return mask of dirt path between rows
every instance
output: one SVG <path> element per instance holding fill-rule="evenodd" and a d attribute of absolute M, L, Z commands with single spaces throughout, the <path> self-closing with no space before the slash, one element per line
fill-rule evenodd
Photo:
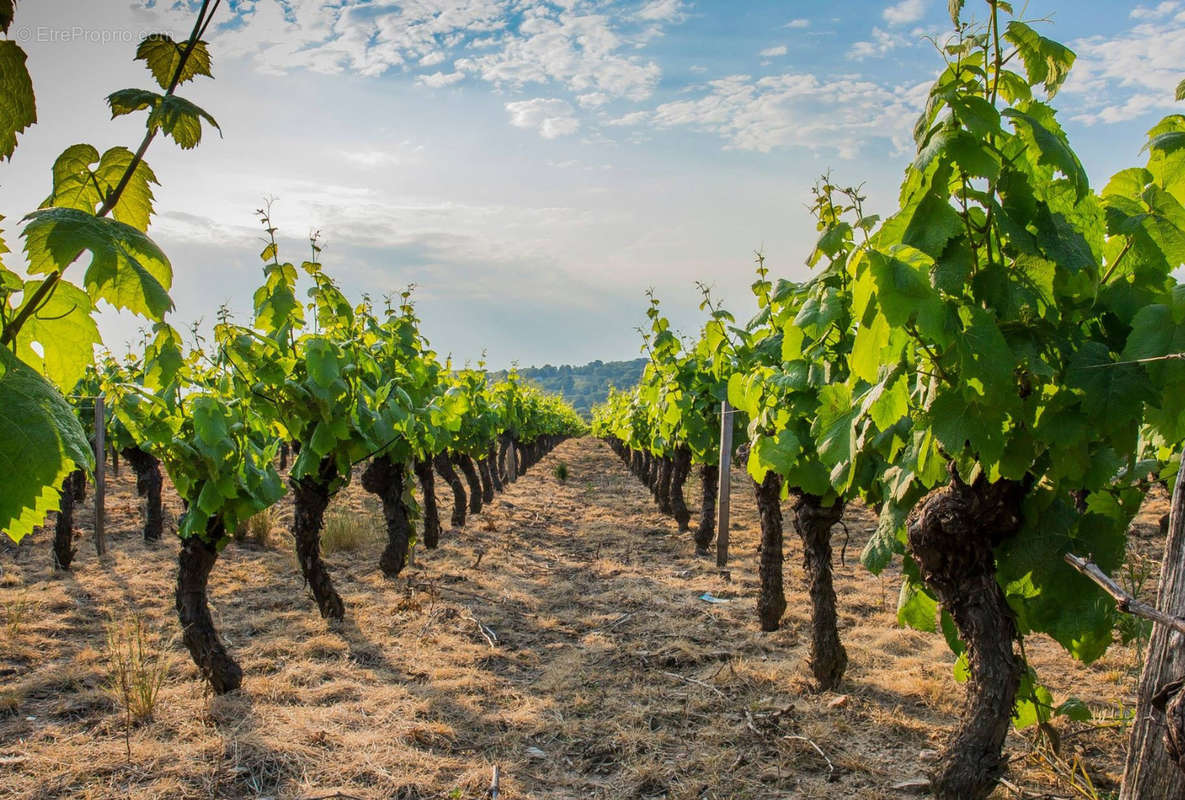
<path fill-rule="evenodd" d="M 347 622 L 332 628 L 320 620 L 291 553 L 290 500 L 284 501 L 268 548 L 230 545 L 211 576 L 215 618 L 245 673 L 244 691 L 220 699 L 207 696 L 179 642 L 169 644 L 175 656 L 154 720 L 134 726 L 126 743 L 122 714 L 106 690 L 105 621 L 135 611 L 172 638 L 176 537 L 151 547 L 138 538 L 138 507 L 127 470 L 112 482 L 110 556 L 100 564 L 84 540 L 72 574 L 52 574 L 48 531 L 0 554 L 0 798 L 323 798 L 338 792 L 367 800 L 485 797 L 494 764 L 501 768 L 501 798 L 897 798 L 894 784 L 920 775 L 957 714 L 962 691 L 951 676 L 952 658 L 941 638 L 896 627 L 897 570 L 873 577 L 856 560 L 876 521 L 864 509 L 851 509 L 836 536 L 837 553 L 847 538 L 847 563 L 837 566 L 840 624 L 851 662 L 840 693 L 815 693 L 804 669 L 807 609 L 796 539 L 787 535 L 788 611 L 782 631 L 761 634 L 755 618 L 757 524 L 748 479 L 735 472 L 732 562 L 727 576 L 695 554 L 690 534 L 680 534 L 602 442 L 585 439 L 565 442 L 460 531 L 447 531 L 437 551 L 416 550 L 416 565 L 395 581 L 384 580 L 376 565 L 381 542 L 326 557 L 347 607 Z M 1134 700 L 1135 650 L 1119 646 L 1089 668 L 1073 663 L 1051 642 L 1033 640 L 1028 650 L 1060 701 L 1070 691 L 1088 702 L 1104 724 L 1060 723 L 1061 760 L 1043 760 L 1031 735 L 1010 737 L 1011 781 L 1032 790 L 1071 794 L 1056 776 L 1079 758 L 1099 789 L 1119 781 L 1125 732 L 1117 721 Z M 378 505 L 354 483 L 331 507 L 330 515 L 378 531 Z M 1138 528 L 1145 544 L 1156 541 L 1150 509 Z M 552 473 L 561 460 L 571 473 L 562 485 Z M 699 498 L 692 480 L 685 495 Z"/>

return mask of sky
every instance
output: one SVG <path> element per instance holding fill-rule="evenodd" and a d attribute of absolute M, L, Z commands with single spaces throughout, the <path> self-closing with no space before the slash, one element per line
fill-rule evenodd
<path fill-rule="evenodd" d="M 310 232 L 320 231 L 325 267 L 353 297 L 381 298 L 412 283 L 425 334 L 442 356 L 495 368 L 637 358 L 648 287 L 654 289 L 674 327 L 691 336 L 703 322 L 696 282 L 703 282 L 741 320 L 752 314 L 753 253 L 761 249 L 774 276 L 802 280 L 816 233 L 807 209 L 812 183 L 826 171 L 841 185 L 863 185 L 872 212 L 891 213 L 902 172 L 913 156 L 912 126 L 943 63 L 933 44 L 951 29 L 945 0 L 553 0 L 224 0 L 208 35 L 216 80 L 200 78 L 177 92 L 212 114 L 221 125 L 190 152 L 159 138 L 146 155 L 160 182 L 151 234 L 173 262 L 174 325 L 210 324 L 222 304 L 248 323 L 264 244 L 256 213 L 269 200 L 284 260 L 305 260 Z M 0 165 L 0 212 L 11 249 L 18 250 L 20 218 L 50 194 L 52 160 L 72 143 L 135 147 L 142 134 L 142 115 L 111 120 L 103 98 L 119 88 L 157 88 L 133 54 L 140 37 L 157 32 L 186 37 L 199 4 L 166 0 L 22 0 L 9 35 L 26 47 L 38 102 L 39 123 L 23 135 L 12 161 Z M 1113 172 L 1140 163 L 1145 130 L 1174 110 L 1173 89 L 1185 75 L 1185 0 L 1138 3 L 1115 0 L 1013 0 L 1042 33 L 1074 48 L 1079 61 L 1054 105 L 1097 190 Z M 107 346 L 121 353 L 144 321 L 105 309 L 100 323 Z M 983 0 L 967 0 L 968 14 L 983 16 Z"/>

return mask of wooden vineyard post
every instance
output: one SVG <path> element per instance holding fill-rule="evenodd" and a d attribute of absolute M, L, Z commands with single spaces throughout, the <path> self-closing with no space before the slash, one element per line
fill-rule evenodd
<path fill-rule="evenodd" d="M 721 430 L 719 460 L 718 521 L 716 559 L 717 567 L 722 568 L 727 567 L 729 540 L 730 478 L 732 448 L 733 410 L 726 399 L 721 405 Z"/>
<path fill-rule="evenodd" d="M 1168 752 L 1165 743 L 1166 722 L 1164 713 L 1152 708 L 1152 700 L 1169 683 L 1185 676 L 1185 637 L 1170 626 L 1154 625 L 1138 690 L 1136 718 L 1131 727 L 1127 759 L 1120 800 L 1143 800 L 1154 798 L 1181 800 L 1185 797 L 1185 775 Z M 1185 616 L 1185 465 L 1179 471 L 1171 499 L 1170 516 L 1156 607 L 1159 611 L 1174 617 Z"/>
<path fill-rule="evenodd" d="M 94 443 L 95 461 L 95 485 L 94 540 L 97 556 L 105 556 L 105 476 L 106 468 L 105 417 L 105 398 L 101 395 L 95 398 L 94 421 L 95 439 Z"/>

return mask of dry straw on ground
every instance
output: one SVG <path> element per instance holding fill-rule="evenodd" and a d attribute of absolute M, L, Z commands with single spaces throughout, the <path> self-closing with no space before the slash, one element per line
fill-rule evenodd
<path fill-rule="evenodd" d="M 848 512 L 847 563 L 836 566 L 841 630 L 852 660 L 840 694 L 816 694 L 803 670 L 808 602 L 801 585 L 800 549 L 791 532 L 787 539 L 788 612 L 782 631 L 763 635 L 755 624 L 757 530 L 751 493 L 742 474 L 734 475 L 733 563 L 724 577 L 654 507 L 648 496 L 601 443 L 586 439 L 563 444 L 462 531 L 447 532 L 436 552 L 417 548 L 416 565 L 394 582 L 376 569 L 381 542 L 371 537 L 327 557 L 348 610 L 344 625 L 326 626 L 300 579 L 285 531 L 292 517 L 289 500 L 274 515 L 270 548 L 230 545 L 212 575 L 212 613 L 247 675 L 242 693 L 209 698 L 178 641 L 151 720 L 132 725 L 125 748 L 123 711 L 106 690 L 105 620 L 115 609 L 139 612 L 148 626 L 172 632 L 176 539 L 150 546 L 138 539 L 138 504 L 126 470 L 109 502 L 110 556 L 100 564 L 84 541 L 72 573 L 53 574 L 47 531 L 0 555 L 0 607 L 6 615 L 0 645 L 0 798 L 311 798 L 341 793 L 374 800 L 485 797 L 495 764 L 500 765 L 501 798 L 697 798 L 896 798 L 892 785 L 919 775 L 926 767 L 921 752 L 939 747 L 957 712 L 962 689 L 951 679 L 951 657 L 940 638 L 896 627 L 894 609 L 901 574 L 870 575 L 854 561 L 875 520 L 861 508 Z M 1114 789 L 1121 769 L 1125 733 L 1121 720 L 1133 701 L 1136 653 L 1120 645 L 1091 667 L 1075 664 L 1051 642 L 1035 637 L 1027 649 L 1059 701 L 1072 691 L 1091 705 L 1103 724 L 1058 723 L 1062 764 L 1081 765 L 1101 792 Z M 1077 797 L 1064 772 L 1019 734 L 1008 740 L 1010 783 L 1025 791 Z M 378 528 L 377 509 L 355 482 L 329 511 Z M 1157 558 L 1155 512 L 1142 517 L 1133 546 Z M 571 473 L 562 485 L 553 472 L 562 460 Z M 730 602 L 712 605 L 698 599 L 705 591 Z"/>

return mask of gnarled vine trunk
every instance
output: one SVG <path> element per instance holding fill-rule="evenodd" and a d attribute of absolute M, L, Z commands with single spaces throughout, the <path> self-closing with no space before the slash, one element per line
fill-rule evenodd
<path fill-rule="evenodd" d="M 762 532 L 759 558 L 760 592 L 757 608 L 761 631 L 777 631 L 786 608 L 783 584 L 783 524 L 780 503 L 781 477 L 770 470 L 760 484 L 754 481 L 755 493 Z"/>
<path fill-rule="evenodd" d="M 145 541 L 158 541 L 162 538 L 163 522 L 163 514 L 161 496 L 163 481 L 159 460 L 150 454 L 138 448 L 125 448 L 122 452 L 125 459 L 131 466 L 136 475 L 137 494 L 145 500 L 145 509 L 143 535 Z"/>
<path fill-rule="evenodd" d="M 60 508 L 55 521 L 55 532 L 53 544 L 54 566 L 59 569 L 68 570 L 77 551 L 73 544 L 74 514 L 74 505 L 85 499 L 86 474 L 83 470 L 75 470 L 65 477 L 61 490 Z"/>
<path fill-rule="evenodd" d="M 292 529 L 296 553 L 303 577 L 310 588 L 323 618 L 338 621 L 344 618 L 344 603 L 334 587 L 327 568 L 321 557 L 319 541 L 324 521 L 324 513 L 331 498 L 330 485 L 338 477 L 334 457 L 327 456 L 320 461 L 316 475 L 307 475 L 298 480 L 289 476 L 289 483 L 293 491 L 294 513 Z"/>
<path fill-rule="evenodd" d="M 916 506 L 907 523 L 909 551 L 920 567 L 923 580 L 953 619 L 967 650 L 969 672 L 960 724 L 946 744 L 931 774 L 931 788 L 938 800 L 983 800 L 991 793 L 1006 766 L 1001 751 L 1008 730 L 1023 667 L 1015 648 L 1017 633 L 1014 618 L 996 578 L 994 547 L 1020 529 L 1019 508 L 1025 492 L 1020 484 L 1004 479 L 991 484 L 982 477 L 970 485 L 962 483 L 952 466 L 952 482 L 932 492 Z"/>
<path fill-rule="evenodd" d="M 481 484 L 482 492 L 482 499 L 484 504 L 488 504 L 492 502 L 494 498 L 494 489 L 493 482 L 487 460 L 483 458 L 475 461 Z"/>
<path fill-rule="evenodd" d="M 698 554 L 707 555 L 716 532 L 716 507 L 719 479 L 719 467 L 714 464 L 703 464 L 700 469 L 701 485 L 701 508 L 700 521 L 694 537 Z"/>
<path fill-rule="evenodd" d="M 438 546 L 441 529 L 439 518 L 439 512 L 435 495 L 435 482 L 432 462 L 427 459 L 417 459 L 413 466 L 422 491 L 423 503 L 424 532 L 423 537 L 426 548 L 433 549 Z"/>
<path fill-rule="evenodd" d="M 671 490 L 673 467 L 671 459 L 664 457 L 659 459 L 657 494 L 657 502 L 659 509 L 663 514 L 672 515 L 673 511 L 671 500 Z"/>
<path fill-rule="evenodd" d="M 462 454 L 454 454 L 451 460 L 455 466 L 459 467 L 468 485 L 469 497 L 469 513 L 476 514 L 480 512 L 483 504 L 482 497 L 482 487 L 472 460 L 469 456 Z"/>
<path fill-rule="evenodd" d="M 686 504 L 683 488 L 691 467 L 691 452 L 686 448 L 678 448 L 675 453 L 669 492 L 672 515 L 676 521 L 681 532 L 688 531 L 691 515 Z"/>
<path fill-rule="evenodd" d="M 388 543 L 380 557 L 379 566 L 385 576 L 392 578 L 397 577 L 405 566 L 413 531 L 409 514 L 403 498 L 405 483 L 405 465 L 393 461 L 386 455 L 373 459 L 362 475 L 362 485 L 367 491 L 377 495 L 382 503 L 388 538 Z"/>
<path fill-rule="evenodd" d="M 504 487 L 502 479 L 498 450 L 495 442 L 491 442 L 488 448 L 486 460 L 494 490 L 498 493 L 504 492 Z"/>
<path fill-rule="evenodd" d="M 453 467 L 446 453 L 440 453 L 433 457 L 433 464 L 437 472 L 448 484 L 453 494 L 454 502 L 451 518 L 452 527 L 459 528 L 464 527 L 466 518 L 467 498 L 463 484 Z"/>
<path fill-rule="evenodd" d="M 832 506 L 824 506 L 820 497 L 805 493 L 793 493 L 793 525 L 803 545 L 805 578 L 811 600 L 811 640 L 808 663 L 821 690 L 832 690 L 839 685 L 847 665 L 847 653 L 840 640 L 837 625 L 836 598 L 833 581 L 832 562 L 831 529 L 842 519 L 844 504 L 837 500 Z"/>
<path fill-rule="evenodd" d="M 182 540 L 179 559 L 176 595 L 176 604 L 184 643 L 201 674 L 208 682 L 215 694 L 221 695 L 240 688 L 242 680 L 242 671 L 238 664 L 227 652 L 219 637 L 209 610 L 207 594 L 209 576 L 218 556 L 217 548 L 199 536 L 191 536 Z M 218 541 L 226 537 L 226 532 L 221 518 L 215 517 L 207 523 L 206 535 L 210 541 Z"/>

